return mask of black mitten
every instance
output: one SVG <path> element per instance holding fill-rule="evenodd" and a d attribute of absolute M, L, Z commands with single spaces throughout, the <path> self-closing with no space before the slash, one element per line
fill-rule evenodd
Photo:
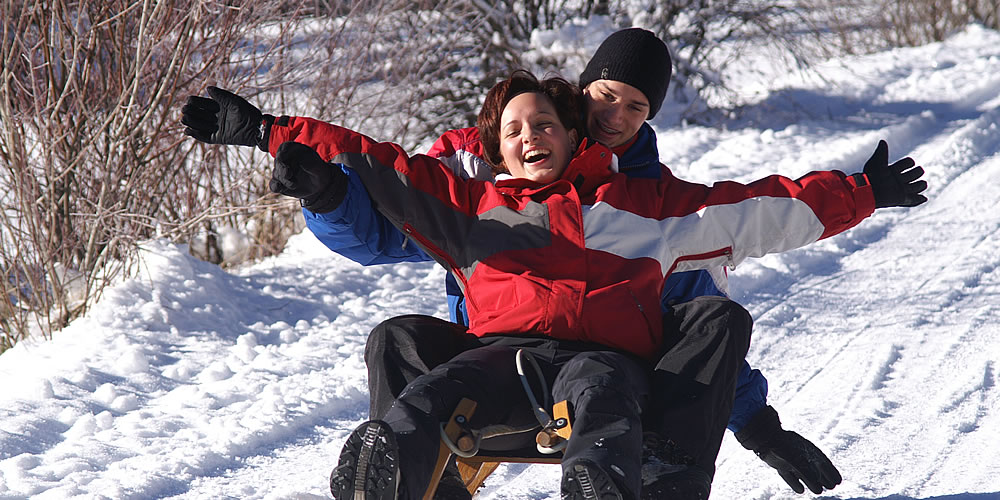
<path fill-rule="evenodd" d="M 795 432 L 782 429 L 777 412 L 773 407 L 767 406 L 756 413 L 746 426 L 735 434 L 739 442 L 746 448 L 755 452 L 764 462 L 773 467 L 795 492 L 804 493 L 803 483 L 815 494 L 823 493 L 824 488 L 832 489 L 842 481 L 842 475 L 825 454 L 811 442 Z"/>
<path fill-rule="evenodd" d="M 285 142 L 280 145 L 275 156 L 275 165 L 269 185 L 271 191 L 283 195 L 299 198 L 303 207 L 315 213 L 325 213 L 335 210 L 344 199 L 347 189 L 347 176 L 338 166 L 325 162 L 314 149 L 308 146 L 293 142 Z"/>
<path fill-rule="evenodd" d="M 186 127 L 184 133 L 200 141 L 213 144 L 256 146 L 267 152 L 267 132 L 274 119 L 272 115 L 263 115 L 260 110 L 241 97 L 225 90 L 210 86 L 208 91 L 210 98 L 190 95 L 182 109 L 182 122 Z"/>
<path fill-rule="evenodd" d="M 921 194 L 927 187 L 926 181 L 918 180 L 924 173 L 923 167 L 915 166 L 914 160 L 908 157 L 902 159 L 890 165 L 888 163 L 888 146 L 884 140 L 880 140 L 875 152 L 865 165 L 863 170 L 872 187 L 876 208 L 893 207 L 910 207 L 919 205 L 927 201 L 926 197 Z"/>

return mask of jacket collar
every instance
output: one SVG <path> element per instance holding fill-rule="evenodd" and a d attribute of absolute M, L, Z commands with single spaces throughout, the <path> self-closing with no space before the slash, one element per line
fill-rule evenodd
<path fill-rule="evenodd" d="M 659 178 L 661 174 L 655 132 L 647 122 L 642 125 L 636 135 L 634 141 L 620 157 L 620 171 L 631 177 Z"/>
<path fill-rule="evenodd" d="M 617 160 L 609 149 L 601 144 L 584 139 L 560 179 L 570 181 L 580 193 L 590 193 L 617 171 Z"/>

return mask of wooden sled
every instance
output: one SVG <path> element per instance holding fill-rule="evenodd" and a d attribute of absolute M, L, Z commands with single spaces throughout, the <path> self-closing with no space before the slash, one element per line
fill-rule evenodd
<path fill-rule="evenodd" d="M 456 456 L 457 466 L 468 491 L 474 495 L 489 475 L 503 463 L 530 463 L 557 464 L 561 463 L 562 453 L 543 454 L 536 448 L 535 444 L 550 447 L 561 441 L 568 440 L 571 432 L 567 401 L 561 401 L 553 406 L 553 418 L 555 425 L 538 431 L 533 442 L 526 446 L 522 435 L 521 440 L 500 438 L 493 438 L 497 443 L 491 443 L 489 439 L 483 439 L 480 444 L 465 424 L 470 421 L 477 405 L 475 401 L 463 398 L 457 406 L 449 421 L 445 424 L 437 461 L 424 500 L 432 500 L 447 464 L 455 452 L 453 446 L 464 455 L 476 451 L 472 456 Z M 451 446 L 445 442 L 445 437 L 452 442 Z"/>

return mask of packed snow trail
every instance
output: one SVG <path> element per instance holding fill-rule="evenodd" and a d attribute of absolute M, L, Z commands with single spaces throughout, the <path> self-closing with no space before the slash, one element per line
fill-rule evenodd
<path fill-rule="evenodd" d="M 732 275 L 733 296 L 750 310 L 756 321 L 749 361 L 770 380 L 770 398 L 786 428 L 802 433 L 827 452 L 843 473 L 844 483 L 823 498 L 987 500 L 1000 498 L 1000 383 L 1000 209 L 1000 34 L 972 26 L 944 43 L 828 62 L 817 71 L 823 79 L 769 78 L 766 95 L 723 129 L 697 127 L 657 128 L 661 157 L 681 178 L 704 182 L 730 178 L 745 181 L 773 173 L 795 176 L 817 168 L 858 172 L 880 138 L 889 141 L 891 158 L 912 155 L 927 171 L 929 202 L 917 208 L 881 210 L 852 231 L 801 250 L 744 263 Z M 324 249 L 308 232 L 293 237 L 283 254 L 232 273 L 188 257 L 185 248 L 154 241 L 147 244 L 141 276 L 113 288 L 88 314 L 47 341 L 21 343 L 0 358 L 0 498 L 67 498 L 290 499 L 329 498 L 326 480 L 346 436 L 368 413 L 363 347 L 368 333 L 380 320 L 404 313 L 422 313 L 445 317 L 442 269 L 427 263 L 362 268 Z M 794 494 L 777 474 L 728 436 L 723 444 L 712 499 L 790 499 L 811 496 Z M 558 499 L 559 467 L 508 465 L 493 474 L 478 499 Z"/>

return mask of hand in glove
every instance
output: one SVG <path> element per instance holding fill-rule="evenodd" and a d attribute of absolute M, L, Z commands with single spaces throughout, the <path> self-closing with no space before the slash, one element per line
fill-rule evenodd
<path fill-rule="evenodd" d="M 263 115 L 260 110 L 238 95 L 210 85 L 208 91 L 210 98 L 190 95 L 182 109 L 182 122 L 186 127 L 184 133 L 200 141 L 213 144 L 256 146 L 267 152 L 267 132 L 274 119 L 272 115 Z"/>
<path fill-rule="evenodd" d="M 325 213 L 335 210 L 343 200 L 347 189 L 347 175 L 337 166 L 326 162 L 310 147 L 296 142 L 285 142 L 280 145 L 275 155 L 275 165 L 269 185 L 271 192 L 299 198 L 303 207 L 315 213 Z"/>
<path fill-rule="evenodd" d="M 797 433 L 782 429 L 776 410 L 770 405 L 757 412 L 746 426 L 735 434 L 739 442 L 746 448 L 755 452 L 764 462 L 773 467 L 796 493 L 803 493 L 805 489 L 803 482 L 814 494 L 821 494 L 825 488 L 832 489 L 842 481 L 842 476 L 826 455 L 812 443 Z"/>
<path fill-rule="evenodd" d="M 921 194 L 927 187 L 926 181 L 918 180 L 924 173 L 923 167 L 915 166 L 915 161 L 908 157 L 901 159 L 889 166 L 888 161 L 888 145 L 884 140 L 880 140 L 875 152 L 865 165 L 863 170 L 873 190 L 876 208 L 893 207 L 910 207 L 919 205 L 927 201 L 926 197 Z"/>

